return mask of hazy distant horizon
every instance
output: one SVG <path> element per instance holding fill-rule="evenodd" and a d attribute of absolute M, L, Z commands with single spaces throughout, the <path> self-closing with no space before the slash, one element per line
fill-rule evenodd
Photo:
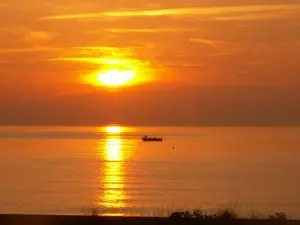
<path fill-rule="evenodd" d="M 179 127 L 177 128 L 183 127 L 181 128 L 188 127 L 221 127 L 262 127 L 260 128 L 267 127 L 275 127 L 273 128 L 280 127 L 300 127 L 300 124 L 283 125 L 279 124 L 261 125 L 250 125 L 246 124 L 242 125 L 200 125 L 202 124 L 196 125 L 150 125 L 144 124 L 146 125 L 140 124 L 142 125 L 122 124 L 109 123 L 107 124 L 94 124 L 96 125 L 90 124 L 0 124 L 0 127 L 92 127 L 90 128 L 95 127 L 95 128 L 100 127 L 114 126 L 129 127 L 159 127 L 166 128 Z"/>
<path fill-rule="evenodd" d="M 175 87 L 169 86 L 165 87 L 152 85 L 132 88 L 113 93 L 102 90 L 90 90 L 86 92 L 56 95 L 45 98 L 37 99 L 38 93 L 33 94 L 24 92 L 22 96 L 10 98 L 8 94 L 4 94 L 5 90 L 0 90 L 0 102 L 2 106 L 0 113 L 0 125 L 52 125 L 95 126 L 109 124 L 123 124 L 137 126 L 249 126 L 295 126 L 300 125 L 300 89 L 296 87 L 239 87 Z M 39 90 L 31 90 L 34 92 Z"/>

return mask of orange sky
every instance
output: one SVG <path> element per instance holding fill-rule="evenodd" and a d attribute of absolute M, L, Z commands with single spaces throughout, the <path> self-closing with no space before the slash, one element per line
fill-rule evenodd
<path fill-rule="evenodd" d="M 256 124 L 300 124 L 299 96 L 300 70 L 300 4 L 298 0 L 167 0 L 163 1 L 135 0 L 90 1 L 67 0 L 2 0 L 0 4 L 0 124 L 94 124 L 108 123 L 153 124 L 157 125 L 182 124 L 194 125 L 199 124 L 229 125 Z M 141 86 L 126 88 L 117 93 L 82 82 L 84 77 L 115 66 L 112 60 L 120 59 L 125 64 L 131 63 L 138 68 L 138 76 L 147 81 Z"/>

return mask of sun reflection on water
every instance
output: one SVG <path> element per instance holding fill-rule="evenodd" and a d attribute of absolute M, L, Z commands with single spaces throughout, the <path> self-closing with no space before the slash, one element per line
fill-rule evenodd
<path fill-rule="evenodd" d="M 106 160 L 111 161 L 119 161 L 123 160 L 122 145 L 122 140 L 118 138 L 112 137 L 113 138 L 108 138 L 106 141 Z"/>
<path fill-rule="evenodd" d="M 99 141 L 98 144 L 98 157 L 104 160 L 104 173 L 102 177 L 100 177 L 100 183 L 104 190 L 102 196 L 100 198 L 101 204 L 99 204 L 109 211 L 104 215 L 121 215 L 122 208 L 126 208 L 125 199 L 126 199 L 124 174 L 125 172 L 125 164 L 128 157 L 128 151 L 132 150 L 128 148 L 128 140 L 122 138 L 122 133 L 130 128 L 123 127 L 119 126 L 108 126 L 100 129 L 105 132 L 106 136 L 105 140 L 103 142 Z"/>

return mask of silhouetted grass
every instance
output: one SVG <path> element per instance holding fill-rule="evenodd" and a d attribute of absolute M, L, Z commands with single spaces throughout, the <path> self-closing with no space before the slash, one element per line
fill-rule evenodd
<path fill-rule="evenodd" d="M 187 219 L 208 220 L 234 220 L 243 219 L 262 220 L 260 219 L 269 220 L 274 220 L 279 221 L 289 220 L 286 214 L 282 212 L 277 212 L 273 214 L 264 217 L 262 214 L 257 211 L 253 210 L 252 205 L 251 206 L 250 213 L 249 217 L 243 217 L 238 214 L 237 209 L 237 202 L 231 203 L 219 207 L 219 209 L 215 212 L 206 212 L 198 208 L 192 210 L 172 211 L 171 208 L 162 207 L 158 207 L 157 210 L 154 210 L 148 213 L 134 213 L 134 209 L 131 213 L 117 213 L 124 217 L 129 217 L 133 216 L 146 217 L 165 218 L 178 219 Z M 101 216 L 114 215 L 106 212 L 105 208 L 103 208 L 97 205 L 91 204 L 91 205 L 82 209 L 82 212 L 87 216 Z M 122 212 L 122 209 L 119 210 Z"/>
<path fill-rule="evenodd" d="M 84 215 L 89 216 L 101 216 L 103 213 L 103 209 L 97 205 L 91 204 L 87 207 L 82 208 L 82 213 L 83 211 Z"/>
<path fill-rule="evenodd" d="M 220 208 L 217 212 L 217 219 L 225 219 L 227 220 L 238 219 L 237 208 L 238 202 L 237 200 L 234 202 L 229 202 L 226 206 L 222 206 L 222 204 Z"/>
<path fill-rule="evenodd" d="M 254 212 L 252 210 L 250 218 L 244 218 L 239 216 L 236 210 L 236 208 L 232 207 L 226 207 L 221 209 L 220 209 L 215 213 L 208 213 L 204 212 L 199 209 L 194 209 L 192 212 L 188 211 L 183 211 L 173 212 L 170 216 L 170 218 L 175 219 L 188 219 L 209 220 L 231 220 L 246 219 L 259 220 L 264 219 L 263 216 L 255 216 L 257 215 L 252 213 Z M 269 220 L 284 221 L 288 220 L 288 218 L 286 214 L 282 212 L 277 212 L 266 217 L 265 219 Z"/>

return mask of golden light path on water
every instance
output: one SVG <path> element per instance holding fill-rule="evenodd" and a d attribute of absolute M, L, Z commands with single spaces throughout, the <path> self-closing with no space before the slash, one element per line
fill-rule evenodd
<path fill-rule="evenodd" d="M 126 194 L 124 190 L 125 186 L 124 173 L 124 168 L 125 162 L 128 156 L 126 149 L 126 141 L 122 137 L 122 132 L 125 132 L 128 128 L 123 127 L 119 126 L 108 126 L 100 129 L 103 133 L 104 131 L 106 135 L 104 142 L 98 141 L 98 157 L 104 160 L 104 174 L 99 181 L 102 186 L 103 184 L 104 191 L 102 196 L 98 196 L 98 201 L 102 207 L 112 210 L 114 212 L 105 212 L 104 215 L 118 216 L 122 216 L 122 208 L 126 207 L 124 200 L 126 198 Z"/>

